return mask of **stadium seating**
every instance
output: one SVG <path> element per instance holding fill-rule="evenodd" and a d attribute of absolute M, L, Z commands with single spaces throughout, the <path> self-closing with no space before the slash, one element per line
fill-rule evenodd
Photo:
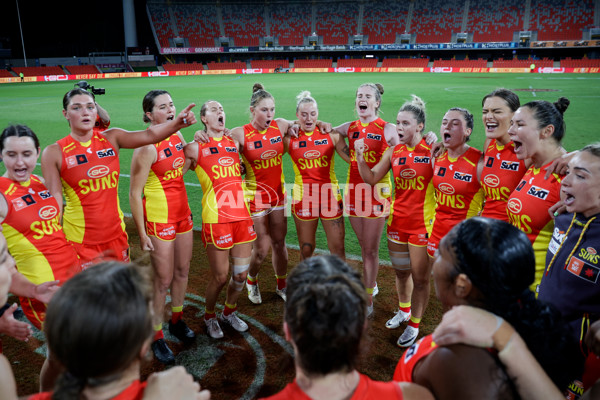
<path fill-rule="evenodd" d="M 429 59 L 425 58 L 385 58 L 382 62 L 381 67 L 386 68 L 394 67 L 399 68 L 423 68 L 428 67 Z"/>
<path fill-rule="evenodd" d="M 55 66 L 48 66 L 44 67 L 16 67 L 12 69 L 17 75 L 23 72 L 24 76 L 34 76 L 57 75 L 65 75 L 65 71 L 61 67 Z"/>
<path fill-rule="evenodd" d="M 538 30 L 537 39 L 541 41 L 556 40 L 581 40 L 583 35 L 583 29 L 594 25 L 594 0 L 531 0 L 530 30 Z"/>
<path fill-rule="evenodd" d="M 0 69 L 0 78 L 13 78 L 16 76 L 13 74 L 9 71 L 4 69 Z"/>
<path fill-rule="evenodd" d="M 251 68 L 255 68 L 274 69 L 280 67 L 285 68 L 289 68 L 289 62 L 286 58 L 285 60 L 281 59 L 283 60 L 250 60 Z"/>
<path fill-rule="evenodd" d="M 194 62 L 190 63 L 187 63 L 163 64 L 163 69 L 166 71 L 190 71 L 203 70 L 204 68 L 203 64 L 201 63 Z"/>
<path fill-rule="evenodd" d="M 470 59 L 460 60 L 452 59 L 448 60 L 440 59 L 435 59 L 432 67 L 441 67 L 464 68 L 487 68 L 487 60 L 483 59 L 469 60 Z"/>
<path fill-rule="evenodd" d="M 474 33 L 473 42 L 509 42 L 513 40 L 513 32 L 522 30 L 523 22 L 523 0 L 505 0 L 500 2 L 496 0 L 480 0 L 470 2 L 468 16 L 467 27 L 466 31 Z"/>
<path fill-rule="evenodd" d="M 270 19 L 271 35 L 277 37 L 279 45 L 285 46 L 296 45 L 303 45 L 304 37 L 310 36 L 311 18 L 311 12 L 312 6 L 310 2 L 304 2 L 302 3 L 282 3 L 272 4 L 270 11 Z"/>
<path fill-rule="evenodd" d="M 560 60 L 560 66 L 567 68 L 600 68 L 600 59 L 586 59 L 588 58 L 580 59 L 573 59 L 569 57 Z"/>
<path fill-rule="evenodd" d="M 386 0 L 371 0 L 368 5 L 365 5 L 363 13 L 362 33 L 368 36 L 368 44 L 377 44 L 394 43 L 396 38 L 396 34 L 404 33 L 408 10 L 409 2 L 401 2 Z"/>
<path fill-rule="evenodd" d="M 207 66 L 209 70 L 223 70 L 242 69 L 246 69 L 247 67 L 246 63 L 241 61 L 239 62 L 209 62 L 208 61 Z"/>
<path fill-rule="evenodd" d="M 176 22 L 178 32 L 181 37 L 187 37 L 191 47 L 211 47 L 215 46 L 215 39 L 220 36 L 216 8 L 212 6 L 195 4 L 183 5 L 177 5 L 175 4 L 171 6 Z"/>
<path fill-rule="evenodd" d="M 341 58 L 337 60 L 337 67 L 343 67 L 366 68 L 372 68 L 377 67 L 378 60 L 376 58 L 362 59 L 347 59 Z"/>
<path fill-rule="evenodd" d="M 358 2 L 344 3 L 338 3 L 330 2 L 328 3 L 319 3 L 315 10 L 316 20 L 316 33 L 323 37 L 323 44 L 330 45 L 338 44 L 343 45 L 349 43 L 349 37 L 357 33 L 357 29 L 359 10 L 359 6 Z"/>
<path fill-rule="evenodd" d="M 536 67 L 553 67 L 553 60 L 546 58 L 541 59 L 527 59 L 523 60 L 515 59 L 507 60 L 503 59 L 493 60 L 493 68 L 529 68 L 531 64 L 535 64 Z"/>
<path fill-rule="evenodd" d="M 411 19 L 411 32 L 417 32 L 416 43 L 446 43 L 451 42 L 452 32 L 459 32 L 461 27 L 462 19 L 462 11 L 464 7 L 464 1 L 460 0 L 425 0 L 414 2 L 414 12 Z"/>
<path fill-rule="evenodd" d="M 263 4 L 255 3 L 253 4 L 222 4 L 221 9 L 225 36 L 233 38 L 234 44 L 239 47 L 250 46 L 259 46 L 260 38 L 266 36 L 264 16 L 265 7 Z"/>
<path fill-rule="evenodd" d="M 170 47 L 169 38 L 172 38 L 176 36 L 173 30 L 170 21 L 168 5 L 162 4 L 150 3 L 148 3 L 148 8 L 150 12 L 151 17 L 151 21 L 155 29 L 158 39 L 160 47 Z"/>
<path fill-rule="evenodd" d="M 69 65 L 65 66 L 65 68 L 69 73 L 70 74 L 74 75 L 83 74 L 96 74 L 103 73 L 94 65 Z"/>
<path fill-rule="evenodd" d="M 332 59 L 294 59 L 294 68 L 331 68 L 333 63 Z"/>

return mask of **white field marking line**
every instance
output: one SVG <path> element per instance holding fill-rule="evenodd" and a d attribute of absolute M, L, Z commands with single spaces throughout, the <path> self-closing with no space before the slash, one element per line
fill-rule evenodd
<path fill-rule="evenodd" d="M 534 91 L 532 86 L 529 86 L 529 89 L 531 89 L 531 94 L 534 96 L 532 97 L 537 97 L 535 91 Z"/>

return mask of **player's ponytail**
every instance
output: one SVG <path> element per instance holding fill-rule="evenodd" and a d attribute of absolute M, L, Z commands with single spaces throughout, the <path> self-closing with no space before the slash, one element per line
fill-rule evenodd
<path fill-rule="evenodd" d="M 273 99 L 273 97 L 270 93 L 265 90 L 264 86 L 260 83 L 255 83 L 253 86 L 252 90 L 252 94 L 250 102 L 250 107 L 254 107 L 262 100 L 266 98 L 270 98 Z"/>

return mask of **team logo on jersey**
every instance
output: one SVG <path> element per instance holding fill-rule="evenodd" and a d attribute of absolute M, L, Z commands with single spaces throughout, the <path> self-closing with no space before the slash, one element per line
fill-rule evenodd
<path fill-rule="evenodd" d="M 225 147 L 226 152 L 233 153 L 237 153 L 237 148 L 235 147 Z"/>
<path fill-rule="evenodd" d="M 167 148 L 166 148 L 160 152 L 158 156 L 158 161 L 161 161 L 167 158 L 172 156 L 172 152 L 171 149 Z"/>
<path fill-rule="evenodd" d="M 360 132 L 357 131 L 352 133 L 352 138 L 354 139 L 358 139 L 360 135 Z"/>
<path fill-rule="evenodd" d="M 489 156 L 486 161 L 485 166 L 488 168 L 492 168 L 494 163 L 494 158 L 490 156 Z"/>
<path fill-rule="evenodd" d="M 526 184 L 526 181 L 524 180 L 522 180 L 516 188 L 515 190 L 520 192 Z"/>
<path fill-rule="evenodd" d="M 400 177 L 404 179 L 413 179 L 417 174 L 417 172 L 413 169 L 407 168 L 409 169 L 405 169 L 400 172 Z"/>
<path fill-rule="evenodd" d="M 518 171 L 519 169 L 519 162 L 515 162 L 503 161 L 501 163 L 500 169 L 505 170 L 514 171 Z"/>
<path fill-rule="evenodd" d="M 219 164 L 226 167 L 229 166 L 233 165 L 235 162 L 235 160 L 231 157 L 220 157 L 218 161 Z"/>
<path fill-rule="evenodd" d="M 214 147 L 211 147 L 203 149 L 202 154 L 204 156 L 209 156 L 214 154 L 218 154 L 218 148 Z"/>
<path fill-rule="evenodd" d="M 58 213 L 58 209 L 54 206 L 52 205 L 48 205 L 43 207 L 39 210 L 39 215 L 41 219 L 48 220 L 54 218 Z"/>
<path fill-rule="evenodd" d="M 177 157 L 173 162 L 172 166 L 173 168 L 174 169 L 182 168 L 185 163 L 185 159 L 182 157 Z"/>
<path fill-rule="evenodd" d="M 321 140 L 316 140 L 315 139 L 314 144 L 318 146 L 319 145 L 327 145 L 328 143 L 328 139 L 323 139 Z"/>
<path fill-rule="evenodd" d="M 273 144 L 281 143 L 282 141 L 282 137 L 280 136 L 276 136 L 278 137 L 270 138 L 270 143 Z"/>
<path fill-rule="evenodd" d="M 451 184 L 443 182 L 438 185 L 438 190 L 443 193 L 447 195 L 451 195 L 455 193 L 455 189 L 454 188 Z"/>
<path fill-rule="evenodd" d="M 306 148 L 307 146 L 307 142 L 305 141 L 300 141 L 298 145 L 299 148 Z"/>
<path fill-rule="evenodd" d="M 519 198 L 512 198 L 508 201 L 507 205 L 507 209 L 513 214 L 518 214 L 521 212 L 522 208 L 522 204 Z"/>
<path fill-rule="evenodd" d="M 545 200 L 549 194 L 549 191 L 545 189 L 534 186 L 531 186 L 527 192 L 528 195 L 538 198 L 542 200 Z"/>
<path fill-rule="evenodd" d="M 398 160 L 397 165 L 402 166 L 400 165 L 405 165 L 406 163 L 406 157 L 402 157 L 398 158 Z"/>
<path fill-rule="evenodd" d="M 382 135 L 375 134 L 369 133 L 368 133 L 366 137 L 368 139 L 370 139 L 380 141 L 382 140 Z"/>
<path fill-rule="evenodd" d="M 457 171 L 453 173 L 453 179 L 458 180 L 464 182 L 471 182 L 472 180 L 472 175 L 470 174 L 464 173 Z"/>
<path fill-rule="evenodd" d="M 572 257 L 566 269 L 573 274 L 581 278 L 590 282 L 596 283 L 600 274 L 600 269 L 594 266 L 588 264 L 584 261 L 576 257 Z"/>
<path fill-rule="evenodd" d="M 276 157 L 278 153 L 276 152 L 278 151 L 271 149 L 273 150 L 268 150 L 262 153 L 260 157 L 264 160 L 270 159 Z"/>
<path fill-rule="evenodd" d="M 431 157 L 423 156 L 415 156 L 413 159 L 414 163 L 418 163 L 429 164 L 431 159 L 429 158 Z"/>
<path fill-rule="evenodd" d="M 38 194 L 41 198 L 43 200 L 49 199 L 49 198 L 53 197 L 49 190 L 43 190 L 45 191 L 38 192 Z"/>
<path fill-rule="evenodd" d="M 101 178 L 109 174 L 110 170 L 107 166 L 103 165 L 99 165 L 91 168 L 87 171 L 87 176 L 91 178 Z"/>
<path fill-rule="evenodd" d="M 18 211 L 24 208 L 32 205 L 36 203 L 36 202 L 32 195 L 28 194 L 18 198 L 12 199 L 12 203 L 15 210 Z"/>
<path fill-rule="evenodd" d="M 77 155 L 73 155 L 66 158 L 67 168 L 71 168 L 82 164 L 88 163 L 87 155 L 83 154 L 75 154 Z"/>
<path fill-rule="evenodd" d="M 248 145 L 248 149 L 250 150 L 259 149 L 263 147 L 261 141 L 256 141 L 252 142 L 249 142 Z"/>
<path fill-rule="evenodd" d="M 304 158 L 309 159 L 315 159 L 320 157 L 321 155 L 321 153 L 317 150 L 309 150 L 304 153 Z"/>
<path fill-rule="evenodd" d="M 114 149 L 110 148 L 106 148 L 108 149 L 104 149 L 96 151 L 96 153 L 99 159 L 100 158 L 111 157 L 116 155 Z"/>
<path fill-rule="evenodd" d="M 434 172 L 436 176 L 444 177 L 446 172 L 446 168 L 445 167 L 441 167 L 437 166 L 435 168 L 435 172 Z"/>
<path fill-rule="evenodd" d="M 500 180 L 497 176 L 493 174 L 488 174 L 490 175 L 486 175 L 483 180 L 484 184 L 488 186 L 489 187 L 496 187 L 500 184 Z"/>

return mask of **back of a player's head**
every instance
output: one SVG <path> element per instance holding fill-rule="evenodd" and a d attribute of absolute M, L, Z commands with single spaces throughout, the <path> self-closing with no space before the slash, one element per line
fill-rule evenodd
<path fill-rule="evenodd" d="M 530 241 L 522 231 L 507 222 L 480 217 L 475 217 L 463 221 L 452 229 L 442 241 L 440 245 L 450 249 L 455 257 L 455 267 L 458 273 L 464 273 L 481 294 L 478 305 L 493 312 L 497 312 L 508 304 L 517 302 L 534 281 L 535 267 L 535 257 Z"/>
<path fill-rule="evenodd" d="M 306 374 L 320 376 L 339 371 L 350 371 L 356 368 L 360 354 L 361 341 L 365 327 L 367 299 L 365 288 L 358 272 L 335 255 L 310 257 L 295 267 L 288 277 L 287 296 L 285 307 L 285 320 L 290 335 L 297 349 L 296 361 Z"/>
<path fill-rule="evenodd" d="M 119 378 L 122 371 L 130 366 L 132 362 L 140 357 L 142 347 L 152 334 L 150 303 L 152 290 L 147 268 L 116 262 L 102 262 L 74 276 L 64 284 L 49 303 L 44 324 L 44 329 L 51 354 L 64 366 L 65 371 L 59 379 L 54 393 L 56 398 L 71 398 L 70 395 L 78 393 L 87 385 L 95 386 L 110 382 Z"/>

